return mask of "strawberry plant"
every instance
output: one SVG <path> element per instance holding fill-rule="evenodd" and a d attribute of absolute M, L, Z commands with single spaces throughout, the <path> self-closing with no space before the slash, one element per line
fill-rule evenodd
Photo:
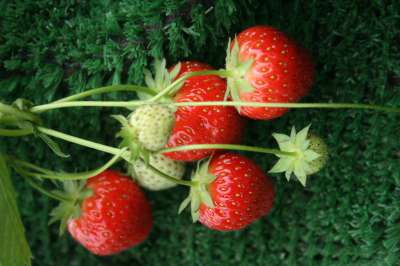
<path fill-rule="evenodd" d="M 180 213 L 190 204 L 192 219 L 211 229 L 226 231 L 243 229 L 270 212 L 273 207 L 275 192 L 273 181 L 263 172 L 284 173 L 287 180 L 295 178 L 304 186 L 309 183 L 306 177 L 318 173 L 329 161 L 329 150 L 322 137 L 313 134 L 308 126 L 297 132 L 294 126 L 289 135 L 279 133 L 265 134 L 266 138 L 273 137 L 277 142 L 277 148 L 240 145 L 247 117 L 257 120 L 271 120 L 284 115 L 290 108 L 349 109 L 361 109 L 399 114 L 400 108 L 359 103 L 297 103 L 311 88 L 315 73 L 314 66 L 308 52 L 275 28 L 263 26 L 255 26 L 244 31 L 227 44 L 226 69 L 215 70 L 202 62 L 185 61 L 167 69 L 165 60 L 154 60 L 154 75 L 148 70 L 143 70 L 147 86 L 131 85 L 116 85 L 89 90 L 48 103 L 36 105 L 27 100 L 18 99 L 12 104 L 0 103 L 0 137 L 32 136 L 43 141 L 55 155 L 64 158 L 70 156 L 61 149 L 55 138 L 113 155 L 110 160 L 95 170 L 79 173 L 68 173 L 53 171 L 17 158 L 12 154 L 4 154 L 0 156 L 2 199 L 4 211 L 19 228 L 18 235 L 12 235 L 12 240 L 24 246 L 25 258 L 29 256 L 29 250 L 21 233 L 22 229 L 10 180 L 9 167 L 35 189 L 47 196 L 61 202 L 52 212 L 52 222 L 59 220 L 61 233 L 67 226 L 70 235 L 95 255 L 112 255 L 137 245 L 146 239 L 152 227 L 151 208 L 139 185 L 150 190 L 165 190 L 177 185 L 189 187 L 189 196 L 181 203 Z M 61 132 L 47 127 L 42 114 L 53 110 L 74 107 L 119 107 L 129 110 L 129 114 L 119 114 L 112 117 L 119 123 L 120 129 L 115 135 L 121 143 L 118 147 L 107 145 Z M 256 163 L 242 155 L 223 150 L 263 153 L 278 157 L 276 164 L 268 169 L 262 169 Z M 135 91 L 139 100 L 121 101 L 89 101 L 83 99 L 97 95 L 124 91 Z M 121 161 L 131 178 L 108 169 Z M 185 176 L 185 162 L 198 161 L 190 178 Z M 5 261 L 12 261 L 12 250 L 4 248 Z"/>

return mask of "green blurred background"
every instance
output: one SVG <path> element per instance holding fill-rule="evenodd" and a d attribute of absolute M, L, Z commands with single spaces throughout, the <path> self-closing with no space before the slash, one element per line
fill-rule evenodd
<path fill-rule="evenodd" d="M 177 0 L 67 1 L 39 1 L 0 1 L 0 98 L 9 102 L 18 97 L 28 98 L 38 104 L 105 84 L 142 83 L 142 69 L 149 66 L 153 57 L 166 57 L 170 64 L 185 59 L 200 60 L 222 68 L 228 37 L 254 24 L 269 24 L 279 28 L 311 50 L 317 65 L 317 80 L 312 92 L 304 101 L 311 102 L 361 102 L 400 106 L 400 1 L 296 0 L 290 1 Z M 199 224 L 192 224 L 188 213 L 178 216 L 177 207 L 188 191 L 181 187 L 159 193 L 147 193 L 154 210 L 154 228 L 148 240 L 140 246 L 116 256 L 104 258 L 91 255 L 66 235 L 59 239 L 56 225 L 48 226 L 48 214 L 56 203 L 33 191 L 18 177 L 14 175 L 19 194 L 18 199 L 28 239 L 34 255 L 34 265 L 96 265 L 367 265 L 400 265 L 400 171 L 399 116 L 373 112 L 347 111 L 292 110 L 284 117 L 273 121 L 249 123 L 244 142 L 249 145 L 274 146 L 271 132 L 289 132 L 292 125 L 301 128 L 312 122 L 314 132 L 324 137 L 330 148 L 330 162 L 323 171 L 309 179 L 308 187 L 304 188 L 297 182 L 287 182 L 282 175 L 273 176 L 277 193 L 275 206 L 271 214 L 241 232 L 221 233 L 209 230 Z M 80 171 L 97 167 L 110 157 L 100 153 L 62 142 L 62 149 L 73 156 L 69 159 L 56 158 L 39 140 L 25 139 L 0 141 L 3 150 L 55 170 Z M 109 115 L 119 113 L 127 114 L 125 110 L 88 108 L 49 112 L 45 117 L 47 126 L 82 137 L 113 145 L 117 124 Z M 247 154 L 268 170 L 276 159 L 270 156 Z M 114 94 L 94 99 L 132 99 L 132 94 Z"/>

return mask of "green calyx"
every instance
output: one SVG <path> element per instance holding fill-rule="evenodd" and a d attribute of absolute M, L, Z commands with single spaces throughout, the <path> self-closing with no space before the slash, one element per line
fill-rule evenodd
<path fill-rule="evenodd" d="M 81 211 L 81 205 L 84 200 L 89 197 L 93 195 L 93 191 L 89 188 L 85 187 L 86 181 L 64 181 L 63 183 L 64 191 L 57 190 L 52 192 L 53 194 L 57 195 L 61 198 L 63 198 L 66 200 L 61 201 L 59 205 L 55 208 L 54 208 L 50 214 L 52 218 L 50 220 L 49 225 L 60 220 L 59 232 L 61 236 L 64 233 L 67 226 L 69 220 L 79 218 Z"/>
<path fill-rule="evenodd" d="M 179 73 L 180 72 L 181 64 L 177 64 L 170 73 L 166 67 L 166 59 L 156 59 L 153 64 L 154 76 L 149 69 L 144 69 L 145 79 L 146 85 L 150 88 L 157 94 L 163 91 L 171 85 Z M 170 98 L 177 92 L 182 84 L 178 84 L 169 90 L 166 96 L 158 100 L 161 102 L 170 101 Z M 152 96 L 148 94 L 138 93 L 139 98 L 143 100 L 149 100 Z"/>
<path fill-rule="evenodd" d="M 209 184 L 211 184 L 217 177 L 209 172 L 208 170 L 210 159 L 204 163 L 200 166 L 198 166 L 196 172 L 192 176 L 192 181 L 193 185 L 190 187 L 190 191 L 188 196 L 180 205 L 178 213 L 181 213 L 190 203 L 191 213 L 192 218 L 193 222 L 197 222 L 199 219 L 199 210 L 201 203 L 204 203 L 207 207 L 211 208 L 215 207 L 214 203 L 208 189 Z"/>
<path fill-rule="evenodd" d="M 294 153 L 296 155 L 276 155 L 280 158 L 278 161 L 269 172 L 272 173 L 279 173 L 284 172 L 287 179 L 289 180 L 293 173 L 304 187 L 306 184 L 307 176 L 315 173 L 322 169 L 326 163 L 328 154 L 327 147 L 321 138 L 315 136 L 309 133 L 310 125 L 296 133 L 296 130 L 293 126 L 290 136 L 283 134 L 274 133 L 273 136 L 276 140 L 281 151 Z"/>
<path fill-rule="evenodd" d="M 241 101 L 240 97 L 240 93 L 243 92 L 247 93 L 255 90 L 250 83 L 244 78 L 246 74 L 252 66 L 255 60 L 251 59 L 243 60 L 243 61 L 239 59 L 239 45 L 236 37 L 231 50 L 231 41 L 230 39 L 227 48 L 226 65 L 226 69 L 229 74 L 227 78 L 227 92 L 226 99 L 229 93 L 234 101 Z"/>
<path fill-rule="evenodd" d="M 138 133 L 136 128 L 130 125 L 129 121 L 124 116 L 120 115 L 113 115 L 112 117 L 118 121 L 121 125 L 120 131 L 115 136 L 122 139 L 119 146 L 122 148 L 128 148 L 130 156 L 126 159 L 130 162 L 133 162 L 139 159 L 140 157 L 149 158 L 149 151 L 139 142 L 138 137 Z"/>

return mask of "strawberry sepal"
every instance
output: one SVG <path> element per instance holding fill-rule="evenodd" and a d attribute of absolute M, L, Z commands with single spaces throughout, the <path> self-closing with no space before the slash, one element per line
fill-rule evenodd
<path fill-rule="evenodd" d="M 50 214 L 51 218 L 48 224 L 52 224 L 58 221 L 60 222 L 59 231 L 60 237 L 65 232 L 68 222 L 72 219 L 80 218 L 81 210 L 81 205 L 84 200 L 89 197 L 93 196 L 93 191 L 89 188 L 85 187 L 86 181 L 64 181 L 63 183 L 64 191 L 56 190 L 52 193 L 57 194 L 69 200 L 61 201 L 57 207 L 52 210 Z"/>
<path fill-rule="evenodd" d="M 248 93 L 252 92 L 256 89 L 245 79 L 245 76 L 252 66 L 254 62 L 254 59 L 250 58 L 246 60 L 239 60 L 239 45 L 237 39 L 235 38 L 232 46 L 229 40 L 227 51 L 226 64 L 226 69 L 229 74 L 227 78 L 227 89 L 231 96 L 234 101 L 241 101 L 240 94 L 241 92 Z"/>
<path fill-rule="evenodd" d="M 179 208 L 178 213 L 181 213 L 184 209 L 190 205 L 191 210 L 191 214 L 193 222 L 197 222 L 199 219 L 199 213 L 200 205 L 203 204 L 210 208 L 214 208 L 215 206 L 212 198 L 208 189 L 209 184 L 211 184 L 217 177 L 209 172 L 208 170 L 210 159 L 204 163 L 200 166 L 198 166 L 196 171 L 193 175 L 192 180 L 193 184 L 190 189 L 188 197 L 181 203 Z"/>
<path fill-rule="evenodd" d="M 290 136 L 289 135 L 274 133 L 273 136 L 277 142 L 281 151 L 290 153 L 294 153 L 294 155 L 283 155 L 281 154 L 277 155 L 279 159 L 269 172 L 272 173 L 279 173 L 284 172 L 288 181 L 293 174 L 300 182 L 304 187 L 306 184 L 307 176 L 315 173 L 322 169 L 326 163 L 328 154 L 326 145 L 322 139 L 309 133 L 310 125 L 296 133 L 295 127 L 293 127 Z"/>
<path fill-rule="evenodd" d="M 161 92 L 171 85 L 178 75 L 180 71 L 181 67 L 180 63 L 176 64 L 170 72 L 166 67 L 166 59 L 156 59 L 153 64 L 153 70 L 154 76 L 149 69 L 144 69 L 145 81 L 146 85 L 150 88 L 157 93 Z M 158 101 L 162 102 L 166 102 L 171 101 L 171 97 L 176 93 L 183 84 L 184 83 L 179 83 L 174 86 L 169 93 Z M 147 94 L 139 94 L 139 98 L 142 100 L 147 100 L 152 97 Z"/>

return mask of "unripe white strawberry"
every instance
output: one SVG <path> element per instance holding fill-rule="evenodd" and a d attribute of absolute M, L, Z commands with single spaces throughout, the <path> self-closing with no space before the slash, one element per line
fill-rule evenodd
<path fill-rule="evenodd" d="M 176 184 L 166 179 L 166 178 L 155 172 L 150 168 L 141 160 L 137 160 L 132 164 L 133 170 L 132 172 L 134 180 L 135 178 L 141 186 L 150 190 L 161 190 L 170 188 L 176 186 Z M 183 177 L 185 170 L 185 165 L 184 163 L 172 160 L 165 156 L 161 154 L 151 154 L 149 159 L 149 163 L 155 168 L 164 173 L 173 177 L 181 179 Z"/>
<path fill-rule="evenodd" d="M 129 120 L 130 125 L 137 131 L 138 137 L 139 142 L 147 149 L 151 151 L 157 151 L 163 148 L 167 142 L 171 133 L 171 131 L 175 121 L 174 110 L 166 106 L 156 105 L 145 105 L 138 108 L 130 115 Z"/>

